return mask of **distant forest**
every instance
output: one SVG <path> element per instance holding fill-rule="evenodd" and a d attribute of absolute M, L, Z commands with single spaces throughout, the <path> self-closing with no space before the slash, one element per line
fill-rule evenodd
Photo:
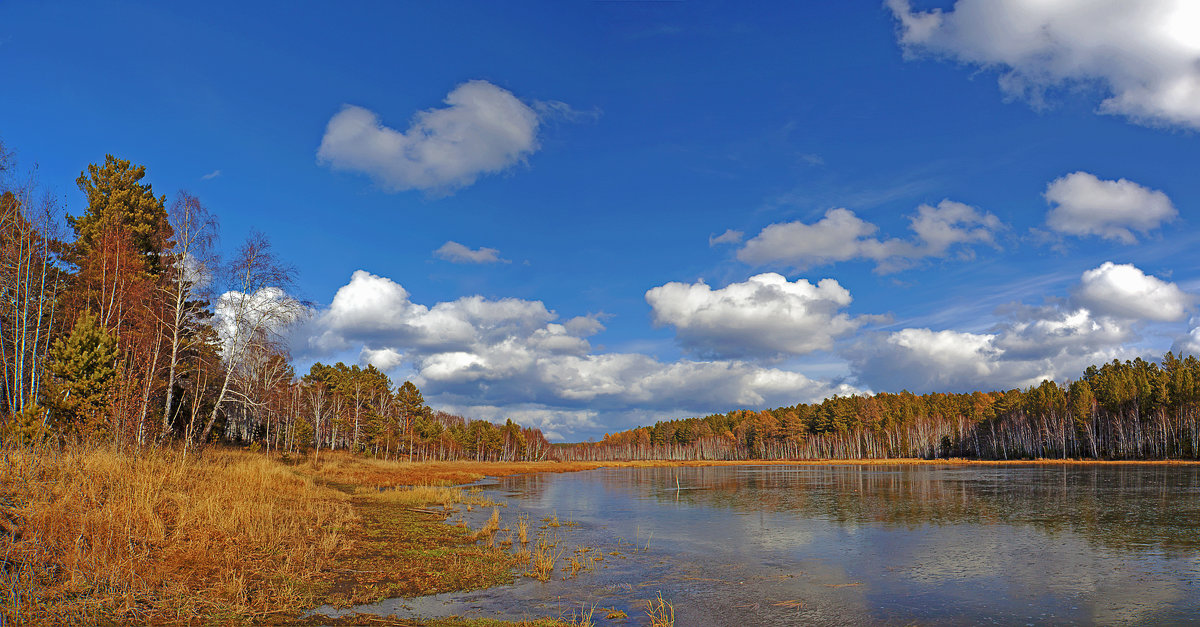
<path fill-rule="evenodd" d="M 217 257 L 218 222 L 197 197 L 181 190 L 170 202 L 146 181 L 146 167 L 110 155 L 79 174 L 76 184 L 87 205 L 81 215 L 62 218 L 58 199 L 42 191 L 33 177 L 17 177 L 10 154 L 0 142 L 0 441 L 11 446 L 85 442 L 130 451 L 167 444 L 192 449 L 219 442 L 288 453 L 316 453 L 331 447 L 391 459 L 543 459 L 550 447 L 540 430 L 470 419 L 429 408 L 413 382 L 395 385 L 375 367 L 314 364 L 306 375 L 296 377 L 284 338 L 285 331 L 312 311 L 289 294 L 295 270 L 276 256 L 266 235 L 253 232 L 227 260 Z"/>
<path fill-rule="evenodd" d="M 829 397 L 821 402 L 760 411 L 741 410 L 695 418 L 666 421 L 605 436 L 601 442 L 555 446 L 555 456 L 565 460 L 667 459 L 676 460 L 963 458 L 999 460 L 1040 458 L 1135 459 L 1200 459 L 1200 425 L 1196 422 L 1200 401 L 1200 360 L 1167 353 L 1159 364 L 1139 359 L 1088 367 L 1081 378 L 1064 386 L 1049 380 L 1023 391 L 913 394 L 908 392 Z"/>

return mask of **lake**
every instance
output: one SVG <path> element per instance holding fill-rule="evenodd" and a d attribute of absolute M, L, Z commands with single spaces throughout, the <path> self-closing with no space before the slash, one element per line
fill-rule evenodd
<path fill-rule="evenodd" d="M 677 625 L 1040 624 L 1176 624 L 1200 621 L 1200 467 L 1180 465 L 871 465 L 839 464 L 626 469 L 517 476 L 486 482 L 485 493 L 509 506 L 501 509 L 502 526 L 515 526 L 518 515 L 529 515 L 533 531 L 555 536 L 563 553 L 552 579 L 544 583 L 523 576 L 511 585 L 481 591 L 385 601 L 353 610 L 403 616 L 460 616 L 515 619 L 563 615 L 596 605 L 596 624 L 646 624 L 645 601 L 660 595 L 674 606 Z M 567 556 L 588 566 L 564 582 Z M 492 509 L 465 514 L 472 528 L 479 528 Z M 609 608 L 626 612 L 628 620 L 604 620 Z M 556 516 L 564 526 L 535 529 Z"/>

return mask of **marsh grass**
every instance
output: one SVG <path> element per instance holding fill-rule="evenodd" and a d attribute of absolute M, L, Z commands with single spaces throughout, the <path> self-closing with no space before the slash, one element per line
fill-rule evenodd
<path fill-rule="evenodd" d="M 528 515 L 523 514 L 518 517 L 518 525 L 517 532 L 519 540 L 523 545 L 528 544 L 529 540 L 528 534 L 529 528 L 529 519 Z"/>
<path fill-rule="evenodd" d="M 675 618 L 673 606 L 664 600 L 660 592 L 656 598 L 648 601 L 646 605 L 647 610 L 646 613 L 650 620 L 651 627 L 673 627 Z"/>
<path fill-rule="evenodd" d="M 525 574 L 543 582 L 549 580 L 558 560 L 562 555 L 563 549 L 558 548 L 559 541 L 556 535 L 547 538 L 545 534 L 540 534 L 532 552 L 528 569 Z"/>
<path fill-rule="evenodd" d="M 571 555 L 567 560 L 567 569 L 563 579 L 566 580 L 574 578 L 580 571 L 584 569 L 585 565 L 577 556 Z"/>

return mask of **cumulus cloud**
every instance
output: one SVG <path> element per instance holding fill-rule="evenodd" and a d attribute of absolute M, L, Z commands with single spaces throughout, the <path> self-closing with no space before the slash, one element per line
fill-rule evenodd
<path fill-rule="evenodd" d="M 909 0 L 886 0 L 899 24 L 899 41 L 910 53 L 926 53 L 1000 71 L 999 85 L 1010 96 L 1026 98 L 1040 106 L 1048 89 L 1082 84 L 1097 85 L 1108 95 L 1099 105 L 1100 113 L 1122 115 L 1138 123 L 1200 128 L 1200 5 L 1193 0 L 1141 0 L 1134 2 L 1082 2 L 1075 0 L 956 0 L 952 10 L 913 11 Z"/>
<path fill-rule="evenodd" d="M 803 354 L 832 348 L 834 340 L 858 329 L 863 322 L 838 311 L 851 303 L 851 294 L 834 279 L 823 279 L 815 285 L 801 278 L 792 283 L 777 273 L 763 273 L 716 290 L 705 284 L 672 282 L 649 290 L 645 296 L 652 309 L 655 325 L 674 327 L 680 344 L 697 354 L 719 358 L 778 357 Z"/>
<path fill-rule="evenodd" d="M 1127 321 L 1102 316 L 1098 317 L 1086 308 L 1054 307 L 1017 307 L 1010 311 L 1011 318 L 997 328 L 998 334 L 993 337 L 993 344 L 1006 361 L 1035 360 L 1087 355 L 1100 352 L 1131 340 L 1133 332 Z"/>
<path fill-rule="evenodd" d="M 1117 264 L 1106 262 L 1100 266 L 1083 273 L 1080 283 L 1073 293 L 1074 301 L 1098 313 L 1120 318 L 1159 321 L 1175 321 L 1183 319 L 1187 310 L 1193 302 L 1193 297 L 1183 291 L 1176 285 L 1146 274 L 1131 264 Z"/>
<path fill-rule="evenodd" d="M 473 263 L 477 264 L 496 263 L 510 263 L 510 261 L 499 257 L 499 250 L 492 248 L 482 247 L 478 249 L 472 249 L 455 241 L 448 241 L 433 252 L 435 256 L 456 263 Z"/>
<path fill-rule="evenodd" d="M 358 270 L 308 328 L 305 350 L 312 359 L 350 350 L 359 350 L 360 359 L 386 369 L 409 365 L 418 384 L 432 403 L 454 407 L 514 408 L 510 416 L 538 416 L 538 425 L 565 438 L 602 414 L 612 420 L 648 412 L 698 413 L 745 407 L 777 406 L 855 392 L 849 385 L 814 380 L 795 372 L 758 366 L 741 360 L 664 362 L 642 353 L 597 353 L 586 338 L 604 329 L 597 316 L 581 316 L 562 321 L 541 302 L 516 299 L 493 300 L 472 296 L 428 306 L 413 302 L 406 289 L 389 279 Z M 840 298 L 835 283 L 808 287 L 825 297 Z"/>
<path fill-rule="evenodd" d="M 738 230 L 728 229 L 726 231 L 719 235 L 709 237 L 709 243 L 710 247 L 719 244 L 737 244 L 742 242 L 744 236 L 744 232 Z"/>
<path fill-rule="evenodd" d="M 1180 355 L 1189 355 L 1200 356 L 1200 318 L 1193 318 L 1189 320 L 1189 332 L 1185 335 L 1176 339 L 1170 350 Z"/>
<path fill-rule="evenodd" d="M 1003 317 L 994 327 L 982 333 L 914 328 L 863 337 L 847 353 L 852 369 L 862 384 L 876 390 L 926 392 L 1025 387 L 1047 379 L 1075 378 L 1086 366 L 1129 356 L 1135 352 L 1128 345 L 1138 338 L 1138 329 L 1148 323 L 1180 321 L 1192 304 L 1192 297 L 1173 284 L 1142 273 L 1136 266 L 1107 263 L 1083 273 L 1067 299 L 1059 299 L 1039 307 L 1019 305 L 1005 307 L 997 312 Z M 1176 341 L 1176 347 L 1192 347 L 1200 332 L 1194 330 L 1191 335 Z"/>
<path fill-rule="evenodd" d="M 1049 182 L 1044 196 L 1051 207 L 1046 217 L 1047 226 L 1056 232 L 1078 236 L 1092 235 L 1132 245 L 1138 240 L 1133 231 L 1145 234 L 1174 219 L 1178 214 L 1171 201 L 1163 192 L 1147 188 L 1125 179 L 1103 180 L 1080 170 Z"/>
<path fill-rule="evenodd" d="M 360 362 L 366 364 L 372 365 L 382 371 L 390 371 L 400 366 L 403 362 L 403 355 L 395 350 L 390 348 L 386 348 L 374 350 L 363 347 L 360 353 Z"/>
<path fill-rule="evenodd" d="M 317 154 L 319 162 L 335 169 L 361 172 L 370 176 L 382 187 L 394 191 L 413 189 L 445 192 L 470 185 L 481 175 L 500 172 L 520 162 L 538 149 L 539 114 L 508 91 L 484 80 L 474 80 L 459 85 L 446 96 L 445 107 L 418 112 L 414 117 L 409 128 L 402 132 L 384 125 L 377 114 L 362 107 L 347 105 L 330 119 Z"/>
<path fill-rule="evenodd" d="M 910 229 L 915 234 L 911 240 L 892 238 L 882 240 L 872 236 L 878 231 L 878 227 L 862 219 L 846 208 L 829 209 L 822 219 L 812 224 L 797 221 L 770 225 L 749 241 L 738 251 L 738 259 L 752 265 L 779 264 L 798 269 L 837 262 L 862 259 L 874 261 L 878 273 L 895 272 L 912 266 L 921 259 L 947 257 L 956 246 L 962 255 L 971 256 L 970 244 L 995 245 L 995 233 L 1004 227 L 996 216 L 967 205 L 946 199 L 934 206 L 924 204 L 918 207 L 917 215 L 910 216 Z"/>

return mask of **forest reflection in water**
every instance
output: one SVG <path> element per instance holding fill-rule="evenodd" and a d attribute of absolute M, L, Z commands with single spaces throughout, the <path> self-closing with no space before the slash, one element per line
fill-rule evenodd
<path fill-rule="evenodd" d="M 487 488 L 510 502 L 505 518 L 526 512 L 535 520 L 552 515 L 578 523 L 558 533 L 565 546 L 590 546 L 615 553 L 593 571 L 545 583 L 526 580 L 491 590 L 387 602 L 357 609 L 362 611 L 519 618 L 564 613 L 588 604 L 625 610 L 636 625 L 642 615 L 638 604 L 660 592 L 676 606 L 677 624 L 820 624 L 1103 623 L 1172 624 L 1200 620 L 1200 493 L 1200 467 L 1188 465 L 876 465 L 840 465 L 606 469 L 577 473 L 506 477 Z"/>

